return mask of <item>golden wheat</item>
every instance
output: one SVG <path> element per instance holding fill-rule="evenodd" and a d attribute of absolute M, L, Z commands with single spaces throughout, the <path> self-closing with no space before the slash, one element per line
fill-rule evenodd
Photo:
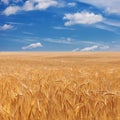
<path fill-rule="evenodd" d="M 120 120 L 120 53 L 0 53 L 0 120 Z"/>

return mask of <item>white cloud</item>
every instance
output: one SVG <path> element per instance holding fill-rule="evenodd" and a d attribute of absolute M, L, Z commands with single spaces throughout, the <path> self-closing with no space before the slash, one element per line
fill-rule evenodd
<path fill-rule="evenodd" d="M 80 50 L 80 51 L 84 52 L 95 51 L 96 49 L 102 51 L 108 50 L 110 47 L 109 45 L 99 44 L 94 45 L 89 47 L 86 47 Z"/>
<path fill-rule="evenodd" d="M 97 24 L 99 25 L 95 25 L 96 28 L 108 31 L 113 32 L 117 34 L 118 34 L 116 30 L 116 29 L 110 27 L 110 26 L 105 25 L 101 25 Z"/>
<path fill-rule="evenodd" d="M 54 39 L 49 38 L 45 39 L 45 41 L 53 43 L 64 44 L 72 44 L 72 39 L 71 38 L 67 38 L 55 39 Z"/>
<path fill-rule="evenodd" d="M 3 12 L 4 15 L 8 16 L 12 14 L 16 14 L 17 12 L 21 10 L 22 9 L 18 6 L 10 6 L 6 8 Z"/>
<path fill-rule="evenodd" d="M 13 2 L 18 3 L 18 2 L 22 2 L 24 0 L 13 0 Z"/>
<path fill-rule="evenodd" d="M 78 48 L 76 48 L 72 50 L 72 52 L 76 52 L 81 50 Z"/>
<path fill-rule="evenodd" d="M 92 13 L 85 11 L 81 12 L 79 12 L 72 14 L 65 14 L 64 18 L 62 18 L 69 21 L 65 22 L 65 26 L 69 26 L 77 24 L 94 24 L 100 22 L 102 22 L 104 18 L 103 19 L 102 15 Z"/>
<path fill-rule="evenodd" d="M 68 38 L 70 37 L 66 38 L 63 37 L 61 38 L 56 39 L 52 38 L 45 38 L 44 41 L 53 43 L 64 44 L 77 45 L 82 45 L 80 44 L 85 45 L 97 45 L 95 44 L 100 45 L 102 45 L 95 42 L 89 41 L 87 41 L 78 39 Z"/>
<path fill-rule="evenodd" d="M 22 0 L 2 0 L 0 1 L 6 5 L 8 5 L 10 3 L 14 4 L 15 3 L 22 2 Z"/>
<path fill-rule="evenodd" d="M 38 43 L 34 43 L 27 46 L 22 47 L 23 50 L 31 49 L 39 47 L 43 47 L 43 46 L 39 41 Z"/>
<path fill-rule="evenodd" d="M 56 6 L 58 4 L 57 1 L 53 0 L 37 0 L 37 6 L 36 4 L 35 9 L 42 10 L 44 10 L 52 6 Z"/>
<path fill-rule="evenodd" d="M 110 20 L 107 19 L 103 21 L 103 23 L 114 27 L 120 27 L 120 21 Z"/>
<path fill-rule="evenodd" d="M 120 26 L 120 22 L 118 20 L 104 19 L 100 24 L 96 24 L 94 25 L 96 28 L 108 31 L 112 32 L 116 34 L 120 34 L 119 31 Z"/>
<path fill-rule="evenodd" d="M 33 33 L 27 32 L 23 32 L 23 34 L 28 35 L 35 35 Z"/>
<path fill-rule="evenodd" d="M 31 1 L 26 1 L 23 6 L 22 9 L 25 11 L 29 11 L 34 10 L 34 3 Z"/>
<path fill-rule="evenodd" d="M 89 44 L 93 45 L 98 44 L 96 42 L 88 41 L 80 41 L 76 44 L 80 43 L 85 44 Z"/>
<path fill-rule="evenodd" d="M 52 28 L 55 28 L 53 29 L 60 30 L 74 30 L 76 29 L 65 27 L 56 26 Z"/>
<path fill-rule="evenodd" d="M 78 1 L 90 4 L 96 6 L 100 8 L 102 8 L 108 13 L 116 14 L 120 14 L 120 6 L 119 8 L 120 4 L 120 0 L 106 0 L 108 1 L 102 0 L 78 0 Z"/>
<path fill-rule="evenodd" d="M 93 45 L 95 46 L 86 47 L 80 50 L 84 52 L 93 51 L 99 47 L 98 45 Z"/>
<path fill-rule="evenodd" d="M 110 6 L 112 7 L 109 7 L 106 9 L 106 13 L 107 11 L 110 15 L 111 13 L 114 14 L 119 14 L 120 16 L 120 7 L 118 6 L 117 5 L 115 9 L 115 6 Z M 119 4 L 120 4 L 120 3 L 119 2 Z"/>
<path fill-rule="evenodd" d="M 71 2 L 67 4 L 69 7 L 75 7 L 76 5 L 76 3 L 75 2 Z"/>
<path fill-rule="evenodd" d="M 40 10 L 45 10 L 50 7 L 53 6 L 59 7 L 57 6 L 59 6 L 58 1 L 54 0 L 28 0 L 22 5 L 24 6 L 8 6 L 3 12 L 4 15 L 8 16 L 14 14 L 15 14 L 20 11 L 25 11 Z"/>
<path fill-rule="evenodd" d="M 88 47 L 86 47 L 82 49 L 78 48 L 73 49 L 72 52 L 82 51 L 83 52 L 95 51 L 96 49 L 100 51 L 105 51 L 109 49 L 111 47 L 109 45 L 98 44 Z"/>
<path fill-rule="evenodd" d="M 13 22 L 6 22 L 13 25 L 24 25 L 25 23 Z"/>
<path fill-rule="evenodd" d="M 0 30 L 5 30 L 3 31 L 10 29 L 14 28 L 12 27 L 14 26 L 7 24 L 2 25 L 4 26 L 0 26 Z"/>
<path fill-rule="evenodd" d="M 58 2 L 55 0 L 27 0 L 24 4 L 22 8 L 22 10 L 26 11 L 37 10 L 45 10 L 50 7 L 53 6 L 57 6 Z"/>
<path fill-rule="evenodd" d="M 9 0 L 1 0 L 1 2 L 3 2 L 5 4 L 9 4 Z"/>
<path fill-rule="evenodd" d="M 105 50 L 111 48 L 107 45 L 104 45 L 100 47 L 101 50 Z"/>

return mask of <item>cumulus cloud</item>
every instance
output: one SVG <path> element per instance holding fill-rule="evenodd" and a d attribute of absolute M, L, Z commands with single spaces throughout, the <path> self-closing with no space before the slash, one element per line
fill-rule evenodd
<path fill-rule="evenodd" d="M 22 6 L 8 6 L 3 12 L 3 14 L 8 16 L 14 14 L 15 14 L 20 11 L 24 11 L 39 10 L 45 10 L 50 7 L 53 6 L 59 6 L 58 1 L 54 0 L 28 0 L 25 2 L 24 3 Z"/>
<path fill-rule="evenodd" d="M 42 10 L 44 10 L 51 6 L 56 6 L 57 5 L 57 1 L 53 0 L 37 0 L 38 3 L 35 7 L 35 9 Z"/>
<path fill-rule="evenodd" d="M 120 9 L 119 4 L 120 6 L 120 0 L 107 0 L 109 1 L 101 0 L 78 0 L 78 1 L 93 5 L 97 7 L 102 8 L 108 13 L 116 14 L 120 14 Z"/>
<path fill-rule="evenodd" d="M 22 9 L 18 6 L 8 6 L 3 12 L 4 15 L 8 16 L 12 14 L 16 14 L 17 12 L 21 10 Z"/>
<path fill-rule="evenodd" d="M 34 10 L 34 3 L 31 1 L 26 1 L 23 6 L 22 9 L 25 11 L 29 11 Z"/>
<path fill-rule="evenodd" d="M 69 21 L 65 22 L 65 26 L 69 26 L 77 24 L 94 24 L 100 22 L 102 22 L 104 18 L 101 16 L 103 15 L 91 13 L 86 11 L 82 11 L 84 12 L 79 12 L 72 14 L 65 14 L 64 18 L 62 19 L 67 20 Z"/>
<path fill-rule="evenodd" d="M 0 30 L 6 31 L 4 30 L 6 30 L 14 28 L 12 27 L 14 26 L 7 24 L 2 25 L 4 26 L 0 26 Z"/>
<path fill-rule="evenodd" d="M 31 49 L 40 47 L 44 47 L 43 46 L 40 42 L 36 43 L 35 43 L 25 46 L 22 47 L 23 50 Z"/>
<path fill-rule="evenodd" d="M 95 46 L 86 47 L 80 50 L 84 52 L 93 51 L 99 47 L 98 45 L 93 45 Z"/>
<path fill-rule="evenodd" d="M 56 6 L 57 5 L 57 1 L 53 0 L 29 0 L 25 2 L 23 6 L 23 10 L 27 11 L 36 10 L 44 10 L 52 6 Z"/>

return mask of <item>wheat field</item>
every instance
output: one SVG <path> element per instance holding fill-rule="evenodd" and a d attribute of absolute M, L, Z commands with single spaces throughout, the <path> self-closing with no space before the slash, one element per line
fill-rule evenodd
<path fill-rule="evenodd" d="M 120 53 L 110 53 L 95 52 L 91 53 L 73 52 L 72 53 L 68 52 L 55 52 L 51 53 L 47 52 L 32 52 L 26 53 L 18 52 L 11 53 L 9 52 L 1 52 L 0 55 L 0 120 L 120 120 Z"/>

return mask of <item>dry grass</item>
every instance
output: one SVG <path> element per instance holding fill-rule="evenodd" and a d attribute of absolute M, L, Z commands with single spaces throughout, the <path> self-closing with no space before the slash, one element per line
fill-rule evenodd
<path fill-rule="evenodd" d="M 0 53 L 0 120 L 120 120 L 120 53 Z"/>

